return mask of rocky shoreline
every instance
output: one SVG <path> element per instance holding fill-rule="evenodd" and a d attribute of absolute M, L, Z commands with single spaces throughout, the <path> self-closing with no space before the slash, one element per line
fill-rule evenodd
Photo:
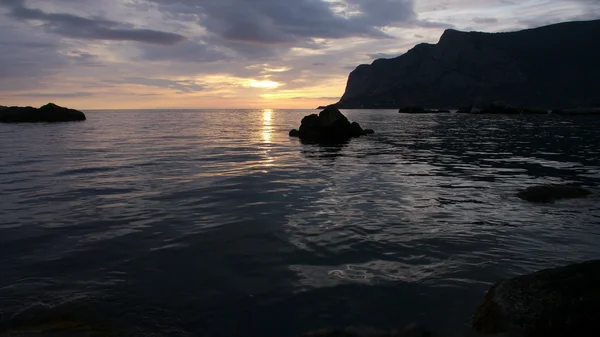
<path fill-rule="evenodd" d="M 548 114 L 566 116 L 600 116 L 600 107 L 583 107 L 571 109 L 555 109 L 551 110 L 542 108 L 532 107 L 524 107 L 514 106 L 498 102 L 493 103 L 474 105 L 463 107 L 456 109 L 456 114 L 490 115 L 550 115 Z M 409 106 L 400 108 L 398 112 L 404 114 L 425 114 L 448 113 L 452 111 L 445 109 L 429 109 L 418 106 Z"/>
<path fill-rule="evenodd" d="M 522 275 L 499 281 L 490 287 L 471 318 L 471 331 L 454 333 L 451 336 L 478 337 L 586 337 L 597 336 L 596 321 L 600 314 L 600 260 L 593 260 L 552 268 L 544 269 L 530 274 Z M 17 316 L 6 326 L 0 326 L 0 336 L 52 336 L 56 337 L 87 336 L 124 336 L 112 327 L 100 325 L 95 320 L 77 319 L 76 313 L 60 312 L 56 315 L 41 309 L 42 313 L 30 312 Z M 403 328 L 388 330 L 365 327 L 350 327 L 338 329 L 324 329 L 309 331 L 300 336 L 305 337 L 444 337 L 445 335 L 435 333 L 427 327 L 416 324 L 412 324 Z"/>
<path fill-rule="evenodd" d="M 0 123 L 30 123 L 43 122 L 52 123 L 59 122 L 82 121 L 86 120 L 86 117 L 84 113 L 80 111 L 59 106 L 53 103 L 49 103 L 39 108 L 29 107 L 8 107 L 0 106 Z"/>

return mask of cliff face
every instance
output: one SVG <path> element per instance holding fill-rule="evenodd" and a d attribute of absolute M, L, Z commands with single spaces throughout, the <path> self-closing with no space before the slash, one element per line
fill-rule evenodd
<path fill-rule="evenodd" d="M 408 105 L 418 105 L 433 108 L 453 108 L 480 102 L 502 101 L 509 104 L 550 108 L 570 108 L 580 106 L 600 106 L 600 42 L 600 20 L 582 22 L 571 22 L 515 32 L 503 33 L 462 32 L 454 30 L 446 30 L 437 44 L 419 44 L 405 54 L 396 58 L 375 60 L 371 65 L 360 65 L 350 74 L 344 95 L 336 106 L 340 108 L 397 108 Z"/>

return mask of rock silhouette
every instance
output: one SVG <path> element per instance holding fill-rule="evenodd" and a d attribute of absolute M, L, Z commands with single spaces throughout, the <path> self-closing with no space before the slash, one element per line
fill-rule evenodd
<path fill-rule="evenodd" d="M 532 186 L 518 193 L 517 196 L 522 199 L 532 202 L 548 203 L 563 199 L 581 198 L 586 197 L 592 193 L 585 189 L 579 187 L 566 185 L 541 185 L 539 186 Z"/>
<path fill-rule="evenodd" d="M 57 122 L 80 121 L 86 120 L 86 115 L 82 112 L 77 110 L 61 107 L 53 103 L 49 103 L 39 108 L 27 107 L 4 107 L 0 108 L 0 123 L 21 123 L 44 122 Z"/>
<path fill-rule="evenodd" d="M 312 114 L 303 118 L 299 130 L 291 130 L 289 134 L 292 137 L 298 137 L 303 141 L 313 143 L 328 143 L 333 144 L 346 142 L 350 139 L 373 133 L 375 131 L 368 129 L 364 129 L 356 122 L 351 123 L 337 108 L 329 106 L 318 114 Z"/>
<path fill-rule="evenodd" d="M 600 41 L 600 20 L 563 23 L 515 32 L 499 33 L 465 32 L 449 29 L 444 32 L 437 44 L 420 44 L 397 58 L 376 60 L 370 65 L 359 65 L 349 76 L 345 92 L 336 106 L 341 109 L 378 108 L 395 109 L 405 106 L 459 107 L 477 103 L 502 101 L 516 107 L 539 107 L 547 109 L 563 109 L 600 106 L 600 68 L 596 65 L 600 57 L 600 44 L 590 44 L 590 41 Z"/>

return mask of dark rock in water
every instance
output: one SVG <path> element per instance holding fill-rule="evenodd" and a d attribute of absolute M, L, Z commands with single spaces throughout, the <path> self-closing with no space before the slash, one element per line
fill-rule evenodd
<path fill-rule="evenodd" d="M 566 185 L 542 185 L 530 187 L 518 193 L 517 196 L 522 199 L 533 202 L 540 202 L 547 203 L 562 199 L 581 198 L 589 196 L 591 192 L 585 189 L 579 187 Z"/>
<path fill-rule="evenodd" d="M 422 114 L 443 113 L 450 113 L 450 111 L 441 109 L 439 110 L 433 110 L 427 109 L 417 106 L 408 106 L 403 108 L 399 109 L 399 113 L 410 114 Z"/>
<path fill-rule="evenodd" d="M 431 111 L 421 107 L 415 106 L 409 106 L 399 109 L 399 113 L 413 114 L 417 114 L 430 113 Z"/>
<path fill-rule="evenodd" d="M 374 134 L 375 132 L 374 130 L 370 129 L 364 129 L 363 131 L 365 135 Z"/>
<path fill-rule="evenodd" d="M 562 115 L 575 116 L 600 116 L 600 108 L 577 108 L 575 109 L 558 110 L 554 110 L 553 109 L 552 114 Z"/>
<path fill-rule="evenodd" d="M 521 114 L 526 114 L 531 115 L 533 114 L 546 115 L 549 113 L 547 109 L 539 108 L 521 108 Z"/>
<path fill-rule="evenodd" d="M 527 108 L 512 106 L 502 102 L 496 102 L 488 104 L 482 104 L 478 106 L 470 105 L 472 106 L 461 107 L 456 113 L 479 114 L 494 114 L 505 115 L 538 114 L 548 114 L 548 110 L 541 108 Z"/>
<path fill-rule="evenodd" d="M 465 107 L 460 107 L 457 111 L 457 113 L 461 113 L 468 114 L 472 113 L 473 107 L 474 106 L 463 106 Z"/>
<path fill-rule="evenodd" d="M 512 336 L 543 337 L 565 337 L 570 336 L 585 337 L 598 336 L 597 324 L 600 317 L 600 260 L 596 260 L 562 267 L 549 269 L 499 282 L 492 286 L 486 295 L 484 301 L 477 310 L 472 320 L 472 325 L 478 332 L 487 334 L 508 333 Z"/>
<path fill-rule="evenodd" d="M 414 324 L 412 324 L 401 330 L 394 330 L 388 331 L 369 328 L 356 328 L 352 327 L 344 329 L 334 330 L 328 329 L 313 331 L 306 333 L 301 337 L 432 337 L 433 334 L 421 326 Z"/>
<path fill-rule="evenodd" d="M 79 121 L 87 120 L 83 112 L 77 110 L 61 107 L 52 103 L 50 103 L 39 108 L 39 109 L 31 107 L 8 107 L 0 110 L 0 123 L 19 123 L 42 122 L 56 122 Z"/>
<path fill-rule="evenodd" d="M 480 110 L 481 115 L 482 114 L 520 114 L 522 110 L 518 108 L 504 103 L 502 102 L 495 102 L 487 105 L 483 105 Z"/>
<path fill-rule="evenodd" d="M 347 141 L 352 138 L 374 133 L 372 130 L 366 131 L 356 122 L 352 123 L 335 107 L 329 106 L 318 115 L 312 114 L 303 118 L 299 130 L 291 130 L 289 134 L 292 137 L 298 137 L 304 141 L 316 143 L 342 143 Z"/>

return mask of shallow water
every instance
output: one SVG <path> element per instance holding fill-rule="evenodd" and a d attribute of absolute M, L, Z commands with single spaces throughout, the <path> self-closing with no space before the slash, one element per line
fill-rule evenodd
<path fill-rule="evenodd" d="M 228 111 L 87 111 L 87 122 L 58 124 L 0 125 L 0 324 L 65 313 L 127 334 L 185 336 L 294 336 L 309 329 L 353 325 L 393 327 L 416 321 L 451 336 L 465 330 L 470 316 L 490 284 L 503 278 L 561 264 L 600 257 L 600 206 L 598 197 L 540 205 L 523 202 L 513 195 L 520 189 L 538 183 L 577 183 L 595 190 L 600 180 L 600 118 L 536 116 L 401 115 L 391 110 L 345 111 L 348 117 L 378 132 L 336 148 L 305 145 L 287 135 L 309 111 L 261 110 L 232 110 Z"/>

